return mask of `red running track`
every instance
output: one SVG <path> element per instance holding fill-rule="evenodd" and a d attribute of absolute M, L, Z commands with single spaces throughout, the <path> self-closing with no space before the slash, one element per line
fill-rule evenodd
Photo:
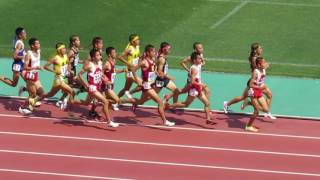
<path fill-rule="evenodd" d="M 217 125 L 211 126 L 205 124 L 203 113 L 195 112 L 185 112 L 181 115 L 167 113 L 168 119 L 176 122 L 177 126 L 170 128 L 160 126 L 161 121 L 154 109 L 139 108 L 135 114 L 125 108 L 117 112 L 111 112 L 116 122 L 125 123 L 121 127 L 113 129 L 105 126 L 106 124 L 97 122 L 67 121 L 67 113 L 62 111 L 50 104 L 43 104 L 37 111 L 34 117 L 24 117 L 16 112 L 21 101 L 13 99 L 0 99 L 0 117 L 1 121 L 0 130 L 0 179 L 59 179 L 175 179 L 306 179 L 320 179 L 320 122 L 280 118 L 274 121 L 263 118 L 257 120 L 256 125 L 261 128 L 260 133 L 248 133 L 243 130 L 245 123 L 249 120 L 249 116 L 215 114 Z M 79 107 L 77 112 L 85 117 L 86 107 Z"/>

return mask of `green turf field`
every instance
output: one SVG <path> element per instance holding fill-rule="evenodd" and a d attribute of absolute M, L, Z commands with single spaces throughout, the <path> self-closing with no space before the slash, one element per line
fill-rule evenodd
<path fill-rule="evenodd" d="M 278 75 L 303 77 L 320 78 L 320 62 L 318 57 L 320 44 L 320 17 L 320 0 L 314 0 L 226 0 L 178 0 L 172 1 L 150 0 L 96 0 L 92 1 L 84 0 L 73 1 L 69 0 L 42 1 L 30 0 L 20 1 L 16 0 L 0 0 L 0 23 L 0 56 L 5 57 L 10 56 L 12 38 L 14 29 L 18 26 L 26 27 L 29 37 L 34 36 L 39 38 L 42 44 L 42 54 L 46 58 L 52 54 L 55 43 L 59 41 L 66 42 L 71 34 L 78 34 L 81 38 L 85 52 L 89 47 L 90 41 L 93 36 L 102 36 L 105 40 L 105 46 L 111 45 L 116 47 L 120 52 L 127 44 L 128 34 L 137 33 L 141 35 L 142 45 L 149 43 L 157 45 L 162 41 L 168 41 L 173 45 L 171 61 L 171 66 L 179 67 L 178 61 L 183 57 L 189 55 L 192 49 L 192 42 L 201 41 L 205 46 L 205 55 L 209 61 L 206 66 L 206 70 L 223 72 L 242 73 L 248 73 L 247 57 L 249 52 L 249 45 L 253 42 L 260 42 L 264 48 L 264 57 L 272 63 L 269 74 Z"/>

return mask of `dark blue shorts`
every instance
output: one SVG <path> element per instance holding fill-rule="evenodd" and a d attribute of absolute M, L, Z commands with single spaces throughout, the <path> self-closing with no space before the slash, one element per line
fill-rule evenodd
<path fill-rule="evenodd" d="M 14 61 L 12 64 L 12 71 L 18 72 L 22 72 L 24 69 L 24 62 L 20 61 Z"/>

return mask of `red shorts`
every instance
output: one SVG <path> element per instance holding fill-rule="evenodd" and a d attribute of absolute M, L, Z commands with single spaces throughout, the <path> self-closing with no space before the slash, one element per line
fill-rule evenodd
<path fill-rule="evenodd" d="M 35 82 L 39 80 L 39 76 L 38 72 L 34 72 L 28 71 L 27 72 L 26 71 L 24 75 L 25 79 L 26 80 L 30 80 Z"/>
<path fill-rule="evenodd" d="M 261 98 L 263 95 L 263 91 L 260 89 L 253 88 L 253 97 L 256 98 Z"/>
<path fill-rule="evenodd" d="M 197 96 L 201 95 L 202 91 L 202 86 L 197 84 L 190 84 L 189 88 L 188 89 L 188 95 L 191 96 Z"/>

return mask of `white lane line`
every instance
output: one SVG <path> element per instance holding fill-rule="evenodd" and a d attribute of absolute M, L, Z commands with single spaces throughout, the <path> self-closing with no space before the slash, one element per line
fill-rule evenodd
<path fill-rule="evenodd" d="M 320 174 L 302 172 L 280 171 L 261 169 L 238 168 L 234 167 L 219 166 L 209 165 L 193 164 L 181 163 L 154 161 L 141 160 L 129 159 L 124 159 L 116 158 L 102 157 L 88 156 L 84 156 L 68 154 L 45 153 L 41 152 L 19 151 L 10 150 L 6 150 L 2 149 L 4 150 L 0 150 L 0 153 L 24 154 L 31 155 L 46 156 L 53 157 L 57 157 L 76 158 L 83 159 L 102 160 L 106 161 L 127 162 L 134 163 L 149 164 L 158 165 L 175 166 L 186 167 L 201 168 L 214 169 L 231 170 L 238 171 L 253 172 L 268 173 L 279 174 L 294 175 L 307 176 L 311 176 L 320 177 Z"/>
<path fill-rule="evenodd" d="M 258 1 L 252 0 L 249 2 L 247 3 L 258 4 L 269 5 L 284 6 L 301 7 L 313 7 L 315 8 L 320 7 L 320 4 L 314 4 L 298 3 L 294 3 L 282 2 L 278 2 L 262 1 Z M 240 0 L 209 0 L 207 1 L 214 2 L 229 2 L 236 3 L 243 2 Z"/>
<path fill-rule="evenodd" d="M 59 173 L 55 172 L 51 172 L 35 171 L 24 170 L 12 169 L 0 169 L 0 172 L 5 172 L 22 173 L 30 174 L 47 175 L 57 176 L 72 177 L 82 178 L 93 179 L 98 179 L 115 180 L 134 180 L 132 179 L 116 178 L 112 177 L 94 176 L 85 175 L 73 174 Z"/>
<path fill-rule="evenodd" d="M 245 1 L 240 1 L 238 2 L 242 2 L 238 5 L 227 14 L 222 18 L 210 27 L 210 29 L 214 29 L 221 25 L 223 23 L 227 20 L 232 16 L 235 14 L 249 2 L 249 0 L 243 0 Z"/>
<path fill-rule="evenodd" d="M 311 154 L 291 153 L 282 152 L 268 151 L 255 150 L 245 149 L 225 148 L 213 147 L 204 146 L 184 145 L 174 144 L 162 143 L 158 143 L 139 141 L 135 141 L 119 140 L 111 139 L 91 138 L 87 137 L 65 136 L 58 135 L 40 134 L 27 133 L 11 132 L 1 132 L 0 130 L 0 134 L 5 135 L 27 136 L 36 137 L 52 138 L 61 139 L 67 139 L 78 140 L 89 141 L 102 142 L 121 143 L 127 144 L 146 145 L 153 146 L 168 147 L 181 148 L 186 149 L 184 148 L 197 149 L 208 150 L 223 151 L 238 152 L 247 153 L 268 154 L 273 155 L 288 156 L 305 157 L 320 158 L 320 155 Z"/>
<path fill-rule="evenodd" d="M 210 132 L 215 133 L 220 133 L 239 134 L 247 135 L 260 136 L 280 137 L 287 138 L 307 139 L 318 140 L 320 140 L 320 137 L 312 136 L 305 136 L 293 135 L 283 134 L 263 133 L 254 133 L 243 131 L 237 131 L 221 130 L 211 129 L 207 129 L 180 127 L 176 126 L 170 127 L 158 125 L 148 125 L 130 124 L 122 123 L 122 125 L 136 126 L 147 127 L 161 128 L 170 129 L 182 130 L 191 131 Z M 17 115 L 0 114 L 0 117 L 21 118 L 32 119 L 36 119 L 54 121 L 61 121 L 65 120 L 66 121 L 81 122 L 85 122 L 84 120 L 77 120 L 57 118 L 39 117 L 35 117 L 29 116 L 29 117 L 18 115 Z M 87 121 L 87 122 L 101 124 L 106 124 L 105 122 L 89 121 Z M 0 121 L 4 121 L 2 118 Z"/>

